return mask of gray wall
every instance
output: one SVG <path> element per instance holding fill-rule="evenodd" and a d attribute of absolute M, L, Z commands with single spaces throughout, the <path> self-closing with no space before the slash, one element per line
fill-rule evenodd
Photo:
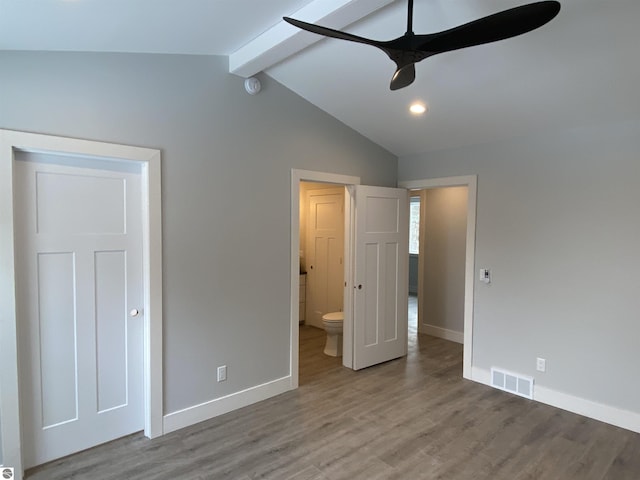
<path fill-rule="evenodd" d="M 464 284 L 466 257 L 467 193 L 468 188 L 464 186 L 429 189 L 424 191 L 424 204 L 422 210 L 424 226 L 424 278 L 423 282 L 424 308 L 421 320 L 424 324 L 460 333 L 464 332 Z"/>
<path fill-rule="evenodd" d="M 242 79 L 227 73 L 227 57 L 160 55 L 0 52 L 0 128 L 60 135 L 162 149 L 165 376 L 165 409 L 168 413 L 289 375 L 290 217 L 290 169 L 295 168 L 360 176 L 363 184 L 395 186 L 398 159 L 267 77 L 262 77 L 263 91 L 254 97 L 245 93 Z M 215 383 L 216 366 L 228 365 L 228 381 Z"/>
<path fill-rule="evenodd" d="M 419 260 L 419 256 L 416 254 L 409 254 L 409 293 L 413 295 L 417 295 L 418 291 L 418 278 Z"/>
<path fill-rule="evenodd" d="M 638 293 L 640 289 L 640 225 L 638 210 L 640 203 L 640 160 L 640 120 L 626 123 L 568 130 L 504 142 L 401 158 L 399 162 L 399 179 L 406 180 L 472 174 L 478 174 L 476 268 L 492 268 L 493 284 L 485 285 L 475 281 L 473 365 L 486 369 L 495 366 L 534 376 L 537 384 L 582 398 L 640 413 L 640 384 L 637 380 L 637 365 L 640 348 L 640 322 L 638 318 Z M 547 358 L 547 373 L 535 372 L 536 356 Z"/>

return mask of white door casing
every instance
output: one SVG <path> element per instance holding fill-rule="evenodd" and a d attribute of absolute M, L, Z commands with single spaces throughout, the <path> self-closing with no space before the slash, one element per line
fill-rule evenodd
<path fill-rule="evenodd" d="M 24 465 L 29 468 L 143 429 L 143 318 L 142 200 L 140 165 L 121 162 L 108 164 L 82 159 L 79 167 L 77 158 L 33 153 L 16 154 L 14 182 L 18 330 L 23 424 Z"/>
<path fill-rule="evenodd" d="M 409 197 L 408 190 L 365 186 L 355 186 L 355 225 L 353 325 L 353 368 L 356 370 L 407 355 L 408 307 L 408 261 Z"/>
<path fill-rule="evenodd" d="M 307 268 L 307 295 L 306 300 L 307 308 L 306 323 L 319 328 L 323 328 L 322 316 L 328 312 L 342 311 L 343 307 L 344 287 L 344 267 L 343 263 L 344 243 L 344 187 L 308 191 L 307 196 L 308 213 L 307 217 L 307 235 L 306 246 Z"/>
<path fill-rule="evenodd" d="M 14 156 L 20 152 L 42 152 L 97 159 L 107 162 L 129 161 L 140 164 L 142 171 L 143 210 L 144 318 L 144 430 L 147 437 L 154 438 L 163 434 L 162 346 L 162 272 L 160 151 L 152 149 L 0 129 L 0 223 L 3 227 L 0 231 L 0 366 L 0 435 L 2 439 L 2 461 L 4 465 L 14 467 L 16 480 L 23 479 L 22 427 L 20 410 L 16 311 L 16 275 L 14 257 L 14 231 L 15 213 L 13 207 Z"/>

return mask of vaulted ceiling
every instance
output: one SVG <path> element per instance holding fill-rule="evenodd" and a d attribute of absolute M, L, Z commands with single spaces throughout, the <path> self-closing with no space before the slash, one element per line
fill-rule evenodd
<path fill-rule="evenodd" d="M 394 65 L 383 53 L 369 46 L 318 37 L 281 22 L 284 15 L 384 41 L 402 35 L 406 29 L 406 0 L 23 0 L 0 0 L 0 49 L 208 54 L 229 56 L 231 73 L 247 77 L 262 71 L 359 132 L 399 156 L 489 142 L 553 130 L 597 124 L 640 121 L 640 63 L 638 59 L 640 4 L 637 0 L 563 0 L 560 15 L 540 29 L 512 39 L 435 56 L 417 64 L 417 81 L 407 88 L 393 92 L 388 89 Z M 414 29 L 415 33 L 435 33 L 527 2 L 512 0 L 415 0 Z M 430 110 L 420 118 L 410 115 L 408 105 L 416 100 L 426 103 Z"/>

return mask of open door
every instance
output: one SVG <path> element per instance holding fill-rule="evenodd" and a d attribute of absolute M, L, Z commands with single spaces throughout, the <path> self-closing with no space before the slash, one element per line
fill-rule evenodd
<path fill-rule="evenodd" d="M 408 305 L 408 190 L 357 185 L 355 191 L 354 287 L 353 312 L 353 369 L 357 370 L 407 355 Z"/>

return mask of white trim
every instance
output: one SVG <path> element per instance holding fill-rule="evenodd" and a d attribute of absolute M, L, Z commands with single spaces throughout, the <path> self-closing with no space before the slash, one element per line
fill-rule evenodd
<path fill-rule="evenodd" d="M 585 399 L 557 391 L 536 384 L 534 391 L 534 400 L 581 415 L 639 433 L 640 433 L 640 414 L 626 410 Z"/>
<path fill-rule="evenodd" d="M 155 438 L 163 435 L 163 425 L 162 416 L 164 412 L 163 401 L 163 328 L 162 271 L 162 217 L 161 206 L 162 202 L 161 183 L 161 153 L 157 149 L 143 166 L 143 198 L 147 199 L 143 234 L 144 238 L 144 245 L 143 254 L 145 277 L 144 281 L 145 297 L 145 347 L 144 356 L 145 386 L 145 424 L 144 435 L 149 438 Z"/>
<path fill-rule="evenodd" d="M 489 370 L 482 369 L 478 367 L 472 366 L 472 374 L 469 379 L 485 385 L 491 386 L 491 374 Z"/>
<path fill-rule="evenodd" d="M 354 256 L 355 248 L 355 229 L 351 227 L 355 224 L 355 184 L 346 186 L 345 191 L 344 230 L 345 247 L 344 258 L 344 278 L 345 282 L 344 287 L 343 310 L 347 321 L 343 321 L 343 366 L 353 369 L 353 345 L 354 347 L 353 326 L 354 297 L 352 293 L 354 286 L 354 277 L 353 273 L 355 268 Z"/>
<path fill-rule="evenodd" d="M 476 219 L 477 209 L 477 175 L 449 177 L 398 182 L 399 186 L 409 189 L 424 189 L 454 186 L 468 186 L 467 223 L 466 254 L 465 275 L 464 318 L 463 378 L 472 379 L 473 330 L 474 287 Z"/>
<path fill-rule="evenodd" d="M 288 376 L 278 379 L 237 392 L 165 415 L 163 421 L 165 433 L 169 433 L 235 410 L 267 399 L 290 390 L 291 380 Z"/>
<path fill-rule="evenodd" d="M 426 259 L 426 241 L 419 242 L 418 268 L 417 291 L 417 311 L 418 333 L 424 333 L 424 325 L 420 320 L 422 319 L 425 308 L 425 295 L 421 294 L 421 288 L 425 278 L 425 261 L 420 261 Z M 426 189 L 419 190 L 420 206 L 420 217 L 421 219 L 426 217 Z M 419 238 L 426 239 L 426 222 L 421 221 L 419 227 Z"/>
<path fill-rule="evenodd" d="M 533 400 L 542 403 L 622 428 L 638 433 L 640 433 L 640 413 L 630 411 L 616 407 L 604 404 L 561 392 L 536 384 L 534 391 Z M 472 369 L 472 380 L 492 387 L 490 371 L 474 366 Z"/>
<path fill-rule="evenodd" d="M 117 161 L 141 162 L 143 191 L 147 196 L 143 213 L 145 310 L 145 406 L 145 435 L 151 438 L 162 435 L 163 394 L 162 379 L 162 280 L 160 154 L 158 150 L 0 129 L 0 243 L 0 366 L 0 411 L 3 464 L 15 467 L 17 480 L 22 479 L 23 465 L 21 449 L 21 437 L 19 391 L 19 379 L 17 357 L 14 246 L 13 179 L 14 151 L 44 152 L 77 156 L 96 157 Z"/>
<path fill-rule="evenodd" d="M 398 181 L 398 186 L 402 188 L 406 188 L 410 190 L 418 190 L 434 188 L 448 187 L 469 185 L 471 183 L 477 183 L 477 175 L 463 175 L 465 176 L 442 177 L 416 180 L 402 181 Z"/>
<path fill-rule="evenodd" d="M 456 331 L 432 325 L 428 324 L 423 324 L 424 334 L 430 335 L 447 340 L 462 344 L 464 344 L 464 336 L 463 332 Z"/>
<path fill-rule="evenodd" d="M 303 181 L 328 183 L 347 186 L 360 184 L 360 178 L 358 177 L 331 173 L 292 169 L 290 193 L 291 197 L 290 223 L 291 227 L 290 246 L 291 257 L 290 262 L 290 382 L 290 389 L 298 388 L 299 362 L 299 275 L 300 227 L 299 210 L 300 182 Z M 344 305 L 345 316 L 343 324 L 343 365 L 351 368 L 351 356 L 348 352 L 352 341 L 349 328 L 351 319 L 348 307 L 350 303 L 350 296 L 345 294 Z M 347 288 L 349 288 L 350 228 L 351 213 L 347 211 L 351 201 L 351 193 L 349 188 L 345 197 L 345 223 L 345 238 L 345 279 L 348 283 Z"/>
<path fill-rule="evenodd" d="M 311 34 L 289 24 L 282 20 L 234 52 L 229 55 L 229 72 L 246 78 L 265 70 L 313 44 L 321 40 L 321 36 Z M 314 0 L 295 12 L 290 12 L 294 18 L 311 23 L 323 25 L 336 29 L 341 29 L 367 16 L 392 2 L 392 0 L 369 0 L 365 2 L 357 0 Z"/>

